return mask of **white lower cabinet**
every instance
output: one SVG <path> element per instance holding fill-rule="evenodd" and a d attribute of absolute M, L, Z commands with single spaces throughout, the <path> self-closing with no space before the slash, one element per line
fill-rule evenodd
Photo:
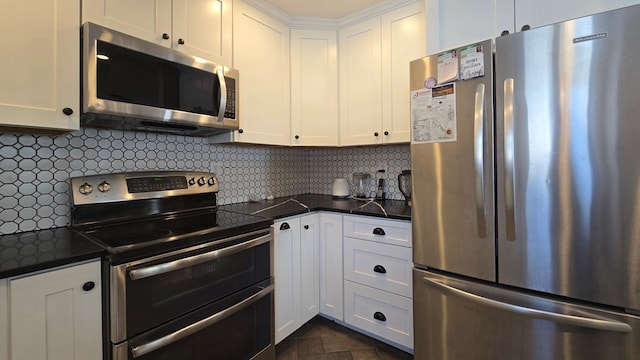
<path fill-rule="evenodd" d="M 326 316 L 340 321 L 344 321 L 343 292 L 343 236 L 342 215 L 329 213 L 320 213 L 320 313 Z"/>
<path fill-rule="evenodd" d="M 277 344 L 309 320 L 319 313 L 319 214 L 314 214 L 284 218 L 274 222 L 274 266 L 275 288 L 275 340 Z"/>
<path fill-rule="evenodd" d="M 382 339 L 399 345 L 407 350 L 413 350 L 413 321 L 412 274 L 411 223 L 406 221 L 351 215 L 345 215 L 343 219 L 344 229 L 344 321 L 351 326 L 361 329 Z"/>
<path fill-rule="evenodd" d="M 8 296 L 7 279 L 0 279 L 0 360 L 9 360 L 9 319 Z"/>
<path fill-rule="evenodd" d="M 349 281 L 345 281 L 345 322 L 356 327 L 408 348 L 413 349 L 413 309 L 412 299 Z"/>
<path fill-rule="evenodd" d="M 4 285 L 8 287 L 9 341 L 10 354 L 7 358 L 15 360 L 23 359 L 80 360 L 102 359 L 102 322 L 100 260 L 90 262 L 8 280 L 8 284 L 0 284 L 0 296 Z M 4 313 L 0 318 L 0 327 L 4 321 Z M 0 335 L 7 329 L 0 329 Z M 0 346 L 2 352 L 7 346 Z M 0 300 L 0 310 L 3 305 Z"/>

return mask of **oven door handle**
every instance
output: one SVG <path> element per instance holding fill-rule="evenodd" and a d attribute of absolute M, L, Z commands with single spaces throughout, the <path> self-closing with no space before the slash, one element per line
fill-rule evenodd
<path fill-rule="evenodd" d="M 275 285 L 271 284 L 255 294 L 232 306 L 190 325 L 175 332 L 152 341 L 132 348 L 131 351 L 133 358 L 137 358 L 152 352 L 184 338 L 212 325 L 244 309 L 273 292 L 274 286 Z"/>
<path fill-rule="evenodd" d="M 243 251 L 263 244 L 272 240 L 272 234 L 267 234 L 242 243 L 208 252 L 165 263 L 137 269 L 129 271 L 129 277 L 133 280 L 138 280 L 178 270 L 207 262 L 216 259 Z"/>

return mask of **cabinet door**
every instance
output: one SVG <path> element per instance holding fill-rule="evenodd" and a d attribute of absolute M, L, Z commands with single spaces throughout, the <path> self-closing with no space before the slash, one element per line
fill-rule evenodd
<path fill-rule="evenodd" d="M 320 227 L 319 214 L 312 214 L 300 217 L 301 230 L 300 228 L 300 252 L 299 256 L 300 266 L 300 285 L 299 289 L 300 295 L 300 326 L 316 316 L 319 312 L 319 249 Z"/>
<path fill-rule="evenodd" d="M 320 213 L 320 258 L 320 313 L 341 321 L 344 319 L 343 300 L 343 238 L 342 215 L 326 213 Z"/>
<path fill-rule="evenodd" d="M 169 47 L 174 40 L 172 40 L 171 17 L 171 0 L 138 0 L 134 1 L 122 0 L 82 0 L 82 22 L 93 22 L 120 32 L 152 42 Z M 163 34 L 167 35 L 168 39 L 163 38 Z"/>
<path fill-rule="evenodd" d="M 0 279 L 0 360 L 9 360 L 9 319 L 8 296 L 7 279 Z"/>
<path fill-rule="evenodd" d="M 408 100 L 410 91 L 409 80 L 409 62 L 426 55 L 425 51 L 423 7 L 421 2 L 417 2 L 385 14 L 381 17 L 382 55 L 382 109 L 383 113 L 382 134 L 384 143 L 401 143 L 410 141 L 410 104 Z"/>
<path fill-rule="evenodd" d="M 572 19 L 614 9 L 634 3 L 638 3 L 638 0 L 573 0 L 559 1 L 547 0 L 531 1 L 515 0 L 515 14 L 516 30 L 519 32 L 523 25 L 528 25 L 532 28 Z"/>
<path fill-rule="evenodd" d="M 241 130 L 235 132 L 234 140 L 240 142 L 276 145 L 290 145 L 290 104 L 289 29 L 287 25 L 281 23 L 247 4 L 243 1 L 236 1 L 234 5 L 234 51 L 234 67 L 241 71 L 239 100 L 240 110 L 239 125 Z"/>
<path fill-rule="evenodd" d="M 425 4 L 427 44 L 426 54 L 429 55 L 460 46 L 488 39 L 492 39 L 500 35 L 503 30 L 514 32 L 514 0 L 426 0 Z M 533 5 L 544 11 L 549 11 L 555 7 L 544 7 L 533 1 L 527 0 Z"/>
<path fill-rule="evenodd" d="M 3 44 L 0 48 L 0 57 L 2 61 L 0 68 L 0 78 L 2 82 L 0 89 L 0 128 L 37 128 L 70 131 L 79 129 L 80 97 L 79 92 L 80 58 L 79 19 L 80 5 L 79 0 L 62 0 L 54 2 L 31 0 L 6 3 L 0 14 L 0 32 L 5 34 Z M 72 115 L 67 115 L 62 111 L 66 108 L 72 111 Z"/>
<path fill-rule="evenodd" d="M 12 359 L 88 360 L 93 359 L 102 359 L 101 291 L 100 261 L 93 262 L 20 278 L 10 281 L 11 351 Z M 88 282 L 93 282 L 94 286 L 90 289 L 84 290 L 82 286 Z"/>
<path fill-rule="evenodd" d="M 232 0 L 173 0 L 172 44 L 173 48 L 205 59 L 231 67 L 232 63 Z"/>
<path fill-rule="evenodd" d="M 277 344 L 298 328 L 299 319 L 300 297 L 300 217 L 296 218 L 289 218 L 274 222 L 274 266 L 275 288 L 275 340 Z"/>
<path fill-rule="evenodd" d="M 297 146 L 338 146 L 338 80 L 337 57 L 337 34 L 335 30 L 311 30 L 291 29 L 291 101 L 292 145 Z"/>
<path fill-rule="evenodd" d="M 381 128 L 382 124 L 381 57 L 381 49 L 380 18 L 376 17 L 344 28 L 339 31 L 340 98 L 340 145 L 349 145 L 382 144 Z"/>

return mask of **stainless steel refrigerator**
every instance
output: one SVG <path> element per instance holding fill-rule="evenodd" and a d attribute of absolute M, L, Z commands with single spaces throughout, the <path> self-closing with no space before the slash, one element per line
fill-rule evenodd
<path fill-rule="evenodd" d="M 640 359 L 640 9 L 639 5 L 496 38 L 494 53 L 491 40 L 445 52 L 411 62 L 412 140 L 411 149 L 413 185 L 414 316 L 415 358 L 419 360 L 476 359 L 506 360 L 591 359 Z"/>

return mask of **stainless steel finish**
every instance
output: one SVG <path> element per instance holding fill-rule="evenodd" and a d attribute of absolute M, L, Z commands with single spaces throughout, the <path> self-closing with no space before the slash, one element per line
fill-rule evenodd
<path fill-rule="evenodd" d="M 485 192 L 484 180 L 485 176 L 484 167 L 484 124 L 486 123 L 485 110 L 485 84 L 481 83 L 476 86 L 474 105 L 474 152 L 475 174 L 476 207 L 478 236 L 481 238 L 486 238 L 486 215 Z"/>
<path fill-rule="evenodd" d="M 483 47 L 485 75 L 478 78 L 456 81 L 455 89 L 458 100 L 456 104 L 457 130 L 457 140 L 452 142 L 417 144 L 411 144 L 413 256 L 414 263 L 491 281 L 495 280 L 495 243 L 493 221 L 485 221 L 486 229 L 482 232 L 482 222 L 478 206 L 479 194 L 483 194 L 486 200 L 481 212 L 487 220 L 494 218 L 494 202 L 489 200 L 494 198 L 493 99 L 493 67 L 492 41 L 478 43 Z M 425 80 L 431 77 L 437 78 L 437 55 L 410 62 L 410 90 L 424 89 Z M 479 126 L 475 125 L 479 115 L 477 108 L 481 106 L 473 101 L 481 83 L 486 95 L 482 104 L 484 119 L 482 139 L 478 139 Z M 481 191 L 477 192 L 479 166 L 485 175 Z M 480 162 L 477 157 L 480 153 L 485 154 Z"/>
<path fill-rule="evenodd" d="M 224 66 L 218 66 L 216 70 L 216 74 L 217 74 L 220 85 L 220 95 L 221 95 L 220 99 L 219 108 L 220 110 L 218 116 L 218 122 L 224 122 L 225 116 L 225 112 L 227 101 L 227 89 L 226 82 L 224 78 Z"/>
<path fill-rule="evenodd" d="M 135 172 L 93 175 L 71 178 L 72 195 L 73 205 L 79 205 L 105 203 L 129 200 L 135 200 L 157 198 L 169 196 L 216 192 L 219 190 L 216 174 L 212 173 L 202 172 L 166 171 Z M 150 177 L 183 176 L 188 180 L 192 179 L 196 180 L 202 177 L 206 179 L 214 179 L 214 184 L 205 186 L 196 184 L 189 185 L 187 189 L 183 189 L 166 191 L 153 191 L 141 193 L 129 193 L 127 186 L 126 180 L 131 178 Z M 105 183 L 109 185 L 109 191 L 88 192 L 82 193 L 83 187 L 97 187 Z"/>
<path fill-rule="evenodd" d="M 134 359 L 150 353 L 191 335 L 224 319 L 244 309 L 257 301 L 273 292 L 274 285 L 269 285 L 268 287 L 238 303 L 224 310 L 199 321 L 173 333 L 134 348 L 130 350 Z"/>
<path fill-rule="evenodd" d="M 587 328 L 591 329 L 624 333 L 630 333 L 633 329 L 627 324 L 622 322 L 599 318 L 598 317 L 567 315 L 560 313 L 550 312 L 512 304 L 477 295 L 446 284 L 438 280 L 427 277 L 423 277 L 424 283 L 435 288 L 440 292 L 459 296 L 467 300 L 476 302 L 485 307 L 493 307 L 497 309 L 522 315 L 552 321 L 561 324 Z"/>
<path fill-rule="evenodd" d="M 127 338 L 126 319 L 127 312 L 126 299 L 126 288 L 127 274 L 130 268 L 142 265 L 146 263 L 153 262 L 171 257 L 198 250 L 211 246 L 211 243 L 206 243 L 187 248 L 123 264 L 112 266 L 110 277 L 111 286 L 110 303 L 111 335 L 111 342 L 118 343 L 123 341 Z M 273 238 L 273 228 L 260 230 L 215 241 L 218 245 L 237 240 L 242 238 L 256 236 L 263 239 L 263 236 L 268 236 L 270 242 Z M 273 248 L 270 249 L 271 267 L 271 273 L 273 273 Z M 247 240 L 252 241 L 253 239 Z"/>
<path fill-rule="evenodd" d="M 83 91 L 82 104 L 83 114 L 80 119 L 85 124 L 91 124 L 102 127 L 114 127 L 139 130 L 150 129 L 158 132 L 163 129 L 167 132 L 197 136 L 207 136 L 239 129 L 238 113 L 239 73 L 236 69 L 220 66 L 204 59 L 149 42 L 91 23 L 84 23 L 83 28 L 83 64 Z M 97 40 L 105 41 L 113 44 L 174 62 L 179 63 L 216 74 L 218 67 L 225 69 L 221 84 L 226 87 L 224 76 L 235 78 L 236 94 L 235 98 L 236 112 L 236 119 L 224 117 L 224 108 L 220 109 L 224 119 L 220 123 L 218 116 L 193 113 L 169 109 L 163 109 L 142 105 L 99 99 L 97 95 L 96 82 Z M 144 124 L 143 120 L 159 123 L 161 127 L 154 127 Z M 164 126 L 174 124 L 182 127 L 173 128 Z M 194 130 L 186 130 L 185 126 L 197 128 Z M 226 93 L 220 94 L 226 98 Z"/>
<path fill-rule="evenodd" d="M 267 234 L 251 240 L 231 246 L 209 252 L 196 255 L 165 263 L 142 268 L 140 268 L 129 271 L 129 277 L 134 281 L 182 269 L 200 264 L 223 257 L 228 256 L 269 242 L 273 239 L 271 234 Z"/>
<path fill-rule="evenodd" d="M 509 187 L 505 182 L 509 171 L 506 162 L 510 149 L 497 149 L 498 187 L 498 278 L 501 283 L 628 309 L 640 309 L 640 167 L 638 152 L 640 102 L 637 95 L 640 73 L 636 59 L 640 58 L 640 43 L 635 32 L 640 20 L 640 6 L 632 6 L 605 13 L 514 34 L 496 39 L 496 85 L 513 78 L 513 139 L 514 185 L 515 242 L 508 239 L 509 211 L 501 205 L 507 203 Z M 497 144 L 504 144 L 509 120 L 498 110 L 496 124 Z M 510 101 L 498 90 L 496 100 L 497 109 L 505 109 Z"/>
<path fill-rule="evenodd" d="M 504 117 L 504 156 L 505 202 L 504 200 L 506 223 L 506 238 L 509 240 L 515 240 L 515 211 L 514 196 L 515 192 L 514 177 L 514 141 L 513 136 L 514 132 L 513 127 L 513 103 L 514 79 L 504 79 L 504 107 L 503 111 Z"/>
<path fill-rule="evenodd" d="M 421 334 L 422 341 L 415 341 L 415 358 L 422 360 L 475 360 L 480 359 L 503 360 L 566 360 L 607 359 L 628 360 L 635 359 L 640 352 L 640 317 L 628 314 L 579 305 L 469 281 L 439 275 L 414 269 L 414 324 L 416 334 Z"/>

